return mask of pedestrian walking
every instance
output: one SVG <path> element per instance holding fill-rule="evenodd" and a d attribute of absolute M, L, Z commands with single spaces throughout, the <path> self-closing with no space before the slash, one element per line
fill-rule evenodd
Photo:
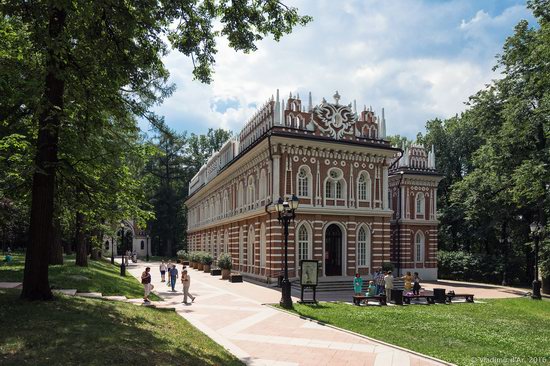
<path fill-rule="evenodd" d="M 384 275 L 385 275 L 382 269 L 383 268 L 379 268 L 377 272 L 375 274 L 375 279 L 374 277 L 376 288 L 376 295 L 379 295 L 384 293 Z"/>
<path fill-rule="evenodd" d="M 419 295 L 419 292 L 421 288 L 420 283 L 421 279 L 419 276 L 418 272 L 414 272 L 413 285 L 413 294 L 415 295 Z"/>
<path fill-rule="evenodd" d="M 145 303 L 149 303 L 150 301 L 148 297 L 153 288 L 153 284 L 152 286 L 151 281 L 150 267 L 146 267 L 145 271 L 142 273 L 141 277 L 141 281 L 144 287 L 144 295 L 143 299 Z"/>
<path fill-rule="evenodd" d="M 394 278 L 391 271 L 388 271 L 386 275 L 384 277 L 385 286 L 386 300 L 387 301 L 389 302 L 391 299 L 391 291 L 393 288 L 393 282 Z"/>
<path fill-rule="evenodd" d="M 190 297 L 192 302 L 194 302 L 196 298 L 189 293 L 190 283 L 190 276 L 187 271 L 188 270 L 183 270 L 182 272 L 182 276 L 181 280 L 183 285 L 183 289 L 184 297 L 183 302 L 184 304 L 188 304 L 187 299 L 187 297 Z"/>
<path fill-rule="evenodd" d="M 167 264 L 167 286 L 170 286 L 171 282 L 170 275 L 170 271 L 172 267 L 172 264 L 170 259 Z"/>
<path fill-rule="evenodd" d="M 161 282 L 165 282 L 165 277 L 167 269 L 167 267 L 164 261 L 165 260 L 163 260 L 160 265 L 159 268 L 161 276 Z"/>
<path fill-rule="evenodd" d="M 169 272 L 170 274 L 170 283 L 172 291 L 173 292 L 175 292 L 175 288 L 176 280 L 178 277 L 178 271 L 176 267 L 176 265 L 172 265 L 172 267 Z"/>

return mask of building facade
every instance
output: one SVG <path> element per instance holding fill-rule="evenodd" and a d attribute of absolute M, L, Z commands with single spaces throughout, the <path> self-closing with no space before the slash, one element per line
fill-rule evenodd
<path fill-rule="evenodd" d="M 352 276 L 356 273 L 369 276 L 384 263 L 391 262 L 397 269 L 418 271 L 424 279 L 437 278 L 436 252 L 437 248 L 436 191 L 440 177 L 435 170 L 435 154 L 419 146 L 412 146 L 404 150 L 391 146 L 387 139 L 384 112 L 379 116 L 365 107 L 359 114 L 355 104 L 340 104 L 340 96 L 337 91 L 331 104 L 324 99 L 319 105 L 313 106 L 311 92 L 306 107 L 299 96 L 291 96 L 281 101 L 278 94 L 261 107 L 238 135 L 226 142 L 218 152 L 214 153 L 191 181 L 186 205 L 188 209 L 187 243 L 189 251 L 209 251 L 215 257 L 225 251 L 232 256 L 233 268 L 247 276 L 269 281 L 276 279 L 282 270 L 284 251 L 283 234 L 273 203 L 280 197 L 290 197 L 295 193 L 301 202 L 289 236 L 289 267 L 291 276 L 297 276 L 301 259 L 319 260 L 322 277 Z"/>
<path fill-rule="evenodd" d="M 127 250 L 134 252 L 140 257 L 146 257 L 148 251 L 151 256 L 151 238 L 147 235 L 146 231 L 142 229 L 132 220 L 124 220 L 124 244 L 121 243 L 120 232 L 120 228 L 118 228 L 116 235 L 105 235 L 103 238 L 103 244 L 102 248 L 103 256 L 110 257 L 112 253 L 114 256 L 121 255 Z"/>

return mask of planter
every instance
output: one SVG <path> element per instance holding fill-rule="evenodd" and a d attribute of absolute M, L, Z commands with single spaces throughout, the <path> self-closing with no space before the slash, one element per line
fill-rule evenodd
<path fill-rule="evenodd" d="M 183 260 L 182 263 L 183 265 L 190 266 L 190 262 L 186 260 Z"/>
<path fill-rule="evenodd" d="M 221 271 L 223 270 L 220 269 L 211 269 L 210 273 L 212 277 L 213 276 L 219 276 L 221 275 Z"/>
<path fill-rule="evenodd" d="M 199 263 L 197 262 L 193 262 L 193 269 L 198 269 L 198 267 Z"/>
<path fill-rule="evenodd" d="M 542 285 L 541 289 L 542 293 L 550 295 L 550 275 L 546 276 L 542 276 Z"/>
<path fill-rule="evenodd" d="M 229 279 L 230 274 L 231 270 L 227 269 L 222 269 L 221 271 L 222 279 L 225 280 Z"/>
<path fill-rule="evenodd" d="M 234 273 L 235 274 L 230 274 L 229 278 L 229 282 L 230 282 L 234 283 L 243 282 L 242 276 L 243 275 Z"/>
<path fill-rule="evenodd" d="M 200 272 L 201 271 L 204 269 L 204 264 L 200 263 L 199 263 L 197 268 Z"/>
<path fill-rule="evenodd" d="M 211 267 L 211 265 L 205 264 L 204 263 L 203 268 L 204 272 L 206 273 L 210 273 Z"/>

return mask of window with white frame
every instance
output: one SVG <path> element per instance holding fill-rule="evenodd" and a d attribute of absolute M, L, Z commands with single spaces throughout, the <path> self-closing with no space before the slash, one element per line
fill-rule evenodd
<path fill-rule="evenodd" d="M 424 215 L 425 209 L 425 200 L 424 195 L 422 192 L 418 192 L 416 196 L 416 214 L 419 215 Z"/>
<path fill-rule="evenodd" d="M 254 254 L 255 250 L 254 246 L 255 240 L 255 230 L 254 225 L 250 225 L 248 233 L 247 242 L 247 265 L 250 267 L 254 265 Z"/>
<path fill-rule="evenodd" d="M 359 200 L 362 201 L 366 201 L 370 200 L 371 181 L 370 176 L 367 172 L 364 171 L 359 174 L 357 186 L 357 195 Z"/>
<path fill-rule="evenodd" d="M 260 173 L 259 188 L 259 198 L 260 200 L 264 199 L 267 195 L 266 193 L 267 189 L 267 180 L 266 173 L 265 169 L 262 169 Z"/>
<path fill-rule="evenodd" d="M 247 195 L 247 204 L 251 206 L 252 205 L 255 203 L 255 185 L 254 178 L 255 177 L 251 176 L 248 178 Z"/>
<path fill-rule="evenodd" d="M 262 223 L 260 229 L 260 267 L 265 267 L 266 263 L 266 228 L 265 223 Z"/>
<path fill-rule="evenodd" d="M 370 263 L 370 232 L 367 227 L 361 226 L 357 233 L 357 262 L 358 266 L 368 267 Z"/>
<path fill-rule="evenodd" d="M 241 227 L 239 234 L 239 264 L 242 265 L 243 265 L 244 261 L 244 231 L 245 231 L 244 227 L 245 226 Z"/>
<path fill-rule="evenodd" d="M 227 229 L 226 228 L 224 235 L 224 247 L 223 249 L 224 253 L 229 253 L 229 233 Z"/>
<path fill-rule="evenodd" d="M 239 208 L 243 207 L 244 203 L 243 182 L 241 181 L 238 186 L 237 193 L 237 204 Z"/>
<path fill-rule="evenodd" d="M 325 183 L 325 198 L 338 199 L 344 199 L 345 195 L 345 181 L 343 177 L 343 174 L 341 170 L 336 168 L 332 168 L 328 173 L 328 177 Z"/>
<path fill-rule="evenodd" d="M 309 259 L 309 240 L 310 242 L 309 234 L 308 230 L 305 224 L 302 224 L 298 230 L 298 261 L 297 265 L 299 265 L 300 261 Z"/>
<path fill-rule="evenodd" d="M 415 261 L 418 262 L 423 262 L 424 256 L 425 239 L 424 234 L 420 231 L 416 233 L 415 244 Z"/>
<path fill-rule="evenodd" d="M 311 178 L 311 174 L 308 166 L 301 166 L 299 169 L 297 176 L 297 180 L 298 194 L 299 197 L 309 197 L 310 195 Z"/>

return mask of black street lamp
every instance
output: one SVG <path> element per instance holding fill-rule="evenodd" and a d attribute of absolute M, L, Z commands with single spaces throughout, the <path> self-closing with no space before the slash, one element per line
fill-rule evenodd
<path fill-rule="evenodd" d="M 396 218 L 397 240 L 397 276 L 401 276 L 401 243 L 400 222 L 404 215 L 404 211 L 403 213 L 401 209 L 405 207 L 405 203 L 401 204 L 403 199 L 401 192 L 401 186 L 403 179 L 404 175 L 404 171 L 399 171 L 400 179 L 398 185 L 398 196 L 397 205 L 398 205 L 397 209 L 398 215 Z"/>
<path fill-rule="evenodd" d="M 111 240 L 111 264 L 114 264 L 115 263 L 114 258 L 114 238 L 112 235 Z M 116 236 L 116 233 L 115 234 Z"/>
<path fill-rule="evenodd" d="M 146 260 L 148 263 L 149 259 L 149 241 L 150 237 L 151 236 L 147 235 L 146 240 Z"/>
<path fill-rule="evenodd" d="M 280 198 L 275 206 L 278 213 L 278 220 L 281 224 L 283 226 L 285 243 L 284 250 L 284 277 L 281 286 L 282 298 L 281 296 L 280 305 L 285 308 L 288 309 L 292 308 L 291 289 L 291 285 L 288 276 L 288 230 L 290 222 L 295 219 L 295 212 L 299 205 L 299 200 L 294 194 L 289 202 Z"/>
<path fill-rule="evenodd" d="M 120 229 L 121 237 L 121 248 L 122 252 L 121 256 L 122 258 L 120 270 L 120 274 L 121 276 L 125 276 L 125 272 L 126 268 L 125 264 L 125 260 L 124 253 L 125 255 L 124 248 L 125 250 L 124 243 L 124 223 L 122 223 L 120 224 L 121 230 Z"/>
<path fill-rule="evenodd" d="M 535 254 L 534 273 L 535 277 L 532 283 L 532 299 L 542 300 L 541 293 L 541 283 L 539 280 L 539 270 L 538 266 L 539 256 L 539 243 L 540 237 L 542 233 L 543 227 L 540 223 L 536 222 L 532 222 L 530 226 L 531 233 L 534 239 L 535 245 Z"/>

